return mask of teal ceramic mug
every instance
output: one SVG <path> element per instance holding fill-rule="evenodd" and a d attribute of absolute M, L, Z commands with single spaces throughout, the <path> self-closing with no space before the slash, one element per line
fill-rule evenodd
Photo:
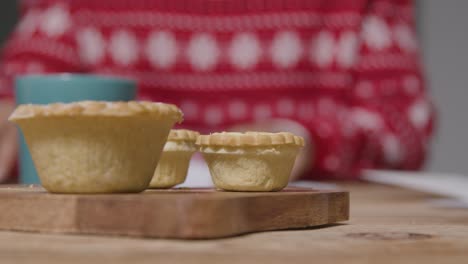
<path fill-rule="evenodd" d="M 126 79 L 93 75 L 75 74 L 51 74 L 49 75 L 24 75 L 16 77 L 15 90 L 17 104 L 44 104 L 60 102 L 65 103 L 76 101 L 88 100 L 101 101 L 125 101 L 134 100 L 136 96 L 136 85 L 133 81 Z M 40 182 L 23 136 L 20 130 L 19 168 L 20 178 L 20 182 L 27 184 L 35 184 Z"/>

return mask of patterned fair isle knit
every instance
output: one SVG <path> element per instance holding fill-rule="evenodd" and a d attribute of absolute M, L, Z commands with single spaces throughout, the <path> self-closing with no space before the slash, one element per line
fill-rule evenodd
<path fill-rule="evenodd" d="M 3 58 L 0 70 L 0 94 L 11 97 L 12 77 L 19 73 L 76 72 L 128 76 L 138 81 L 140 99 L 168 102 L 179 105 L 186 115 L 183 126 L 205 132 L 224 130 L 233 124 L 254 122 L 272 118 L 283 118 L 293 120 L 307 128 L 314 143 L 313 171 L 307 174 L 309 178 L 327 177 L 344 178 L 355 177 L 362 168 L 417 169 L 423 164 L 433 126 L 434 111 L 421 74 L 420 56 L 414 30 L 413 3 L 408 0 L 185 0 L 79 0 L 67 1 L 47 0 L 23 1 L 21 20 L 3 50 Z"/>

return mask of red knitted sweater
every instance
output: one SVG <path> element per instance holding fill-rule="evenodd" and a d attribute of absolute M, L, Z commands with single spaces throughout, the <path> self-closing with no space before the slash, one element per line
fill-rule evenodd
<path fill-rule="evenodd" d="M 421 71 L 420 56 L 414 30 L 413 3 L 408 0 L 389 1 L 379 0 L 102 0 L 79 0 L 67 1 L 47 0 L 23 1 L 22 18 L 4 48 L 0 72 L 0 93 L 4 96 L 11 95 L 11 78 L 19 73 L 79 72 L 124 75 L 138 80 L 140 98 L 174 103 L 181 107 L 185 114 L 184 126 L 205 132 L 223 130 L 236 123 L 244 123 L 273 118 L 284 118 L 293 120 L 307 128 L 314 143 L 315 152 L 311 177 L 327 176 L 350 177 L 363 168 L 418 169 L 424 161 L 433 122 L 432 104 L 426 93 Z"/>

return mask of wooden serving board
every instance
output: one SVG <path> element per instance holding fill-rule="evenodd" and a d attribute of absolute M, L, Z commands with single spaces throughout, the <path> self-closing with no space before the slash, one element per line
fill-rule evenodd
<path fill-rule="evenodd" d="M 0 229 L 53 233 L 63 233 L 136 236 L 147 237 L 197 239 L 226 237 L 251 232 L 318 226 L 348 220 L 349 216 L 349 193 L 342 191 L 320 191 L 308 189 L 289 188 L 279 192 L 258 193 L 260 192 L 223 192 L 210 189 L 185 189 L 149 190 L 139 194 L 111 194 L 89 195 L 50 194 L 40 187 L 34 186 L 17 186 L 0 187 Z"/>

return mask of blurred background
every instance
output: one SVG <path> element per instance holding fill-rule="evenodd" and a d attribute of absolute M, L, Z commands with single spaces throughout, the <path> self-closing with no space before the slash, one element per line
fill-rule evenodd
<path fill-rule="evenodd" d="M 468 175 L 468 162 L 466 150 L 468 150 L 468 142 L 465 138 L 468 134 L 468 102 L 464 101 L 468 99 L 468 91 L 466 87 L 468 82 L 468 68 L 466 64 L 468 60 L 468 53 L 465 49 L 468 45 L 468 36 L 467 32 L 468 20 L 466 13 L 468 9 L 468 1 L 462 0 L 450 0 L 446 1 L 434 0 L 417 1 L 418 29 L 423 50 L 427 76 L 432 95 L 438 108 L 438 130 L 433 143 L 432 157 L 427 167 L 430 171 L 458 173 Z M 0 5 L 0 45 L 2 44 L 17 21 L 17 5 L 15 0 L 1 0 Z"/>

